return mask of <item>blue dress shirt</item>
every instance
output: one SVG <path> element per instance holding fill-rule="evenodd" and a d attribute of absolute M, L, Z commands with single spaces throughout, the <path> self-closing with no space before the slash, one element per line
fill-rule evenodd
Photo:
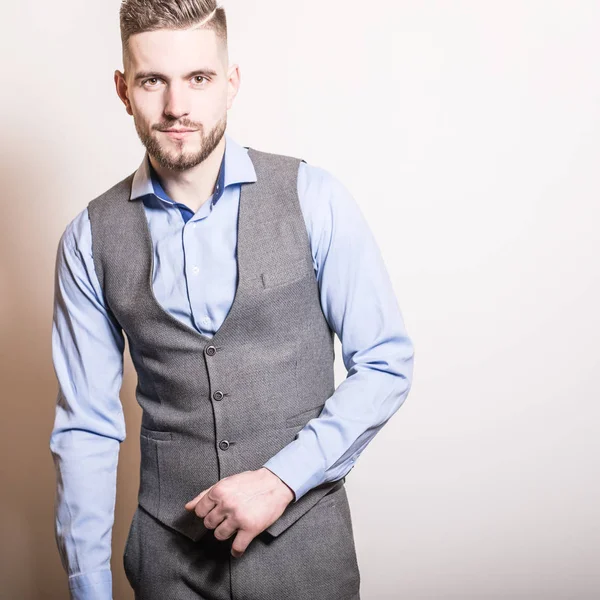
<path fill-rule="evenodd" d="M 320 416 L 311 420 L 291 443 L 263 464 L 294 490 L 296 501 L 317 484 L 345 477 L 370 441 L 406 399 L 411 385 L 414 350 L 377 244 L 357 204 L 344 186 L 324 169 L 301 162 L 297 182 L 299 200 L 307 230 L 324 316 L 340 339 L 347 376 L 327 401 Z M 110 564 L 119 445 L 125 438 L 125 424 L 119 395 L 123 373 L 124 334 L 107 310 L 92 259 L 90 224 L 86 206 L 66 227 L 57 248 L 52 336 L 52 358 L 59 386 L 54 426 L 49 443 L 57 471 L 56 539 L 74 600 L 112 599 L 112 580 Z M 256 174 L 246 149 L 226 134 L 225 151 L 214 193 L 195 213 L 186 206 L 172 201 L 165 192 L 146 154 L 132 182 L 132 197 L 142 197 L 152 239 L 154 255 L 153 289 L 159 303 L 173 316 L 210 338 L 222 324 L 233 302 L 237 282 L 236 229 L 241 183 L 256 181 Z"/>

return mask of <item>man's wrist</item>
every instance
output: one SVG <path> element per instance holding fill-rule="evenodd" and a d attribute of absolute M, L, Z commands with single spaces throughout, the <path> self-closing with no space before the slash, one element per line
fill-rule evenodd
<path fill-rule="evenodd" d="M 261 467 L 261 469 L 270 474 L 280 485 L 281 489 L 284 493 L 283 495 L 288 499 L 288 503 L 294 501 L 295 497 L 295 493 L 293 489 L 275 473 L 266 467 Z"/>

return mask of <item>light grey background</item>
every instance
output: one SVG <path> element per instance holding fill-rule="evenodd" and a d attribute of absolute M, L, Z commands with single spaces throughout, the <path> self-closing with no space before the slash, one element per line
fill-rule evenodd
<path fill-rule="evenodd" d="M 242 88 L 229 115 L 229 132 L 241 143 L 267 151 L 293 154 L 333 172 L 355 196 L 380 244 L 416 351 L 414 385 L 408 399 L 360 458 L 348 481 L 364 600 L 479 599 L 591 599 L 600 597 L 600 529 L 598 349 L 600 296 L 598 206 L 600 2 L 592 1 L 383 1 L 372 4 L 339 0 L 294 2 L 233 0 L 225 2 L 230 26 L 230 59 L 241 66 Z M 54 473 L 48 445 L 57 387 L 49 354 L 55 248 L 65 225 L 94 197 L 136 168 L 144 153 L 131 121 L 114 91 L 113 70 L 121 67 L 117 0 L 99 2 L 22 0 L 2 5 L 2 75 L 1 112 L 2 218 L 0 226 L 0 375 L 2 381 L 0 597 L 14 600 L 66 598 L 66 584 L 53 539 Z M 122 445 L 114 545 L 115 598 L 131 598 L 120 559 L 137 493 L 139 451 L 135 434 Z M 133 397 L 135 376 L 128 356 L 122 396 L 130 429 L 134 431 L 140 416 Z M 345 377 L 338 341 L 337 380 Z"/>

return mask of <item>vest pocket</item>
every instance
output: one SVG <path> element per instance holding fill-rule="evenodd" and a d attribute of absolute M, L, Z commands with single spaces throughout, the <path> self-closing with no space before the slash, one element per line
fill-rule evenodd
<path fill-rule="evenodd" d="M 303 257 L 302 259 L 295 261 L 290 264 L 286 264 L 282 267 L 276 270 L 264 272 L 261 275 L 262 282 L 264 288 L 272 288 L 284 286 L 284 285 L 293 283 L 305 277 L 310 273 L 315 273 L 312 269 L 307 269 L 307 262 Z"/>
<path fill-rule="evenodd" d="M 196 514 L 185 509 L 185 504 L 203 490 L 218 481 L 217 465 L 209 465 L 195 446 L 196 442 L 188 443 L 182 442 L 181 436 L 170 432 L 151 430 L 142 427 L 140 432 L 141 454 L 141 464 L 139 498 L 139 504 L 145 511 L 168 527 L 177 531 L 195 541 L 201 537 L 208 531 L 203 522 Z M 198 475 L 198 471 L 202 472 L 203 468 L 212 471 L 212 475 Z"/>
<path fill-rule="evenodd" d="M 150 430 L 142 426 L 140 432 L 141 436 L 156 440 L 172 440 L 172 432 L 162 431 Z"/>
<path fill-rule="evenodd" d="M 140 448 L 141 452 L 140 473 L 139 504 L 152 515 L 159 518 L 160 513 L 161 495 L 160 491 L 159 444 L 167 442 L 171 440 L 172 436 L 171 432 L 159 431 L 154 431 L 141 427 L 140 432 Z"/>

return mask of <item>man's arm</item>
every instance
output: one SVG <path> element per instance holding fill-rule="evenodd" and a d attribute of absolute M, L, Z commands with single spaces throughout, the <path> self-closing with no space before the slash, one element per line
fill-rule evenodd
<path fill-rule="evenodd" d="M 319 417 L 310 420 L 293 441 L 263 464 L 292 489 L 296 501 L 312 488 L 324 482 L 340 479 L 350 471 L 358 457 L 380 429 L 404 402 L 411 387 L 414 349 L 405 329 L 402 315 L 379 248 L 358 206 L 346 188 L 324 169 L 301 162 L 298 179 L 298 194 L 310 241 L 324 315 L 341 342 L 344 363 L 348 372 L 347 377 L 327 400 Z"/>
<path fill-rule="evenodd" d="M 69 589 L 73 600 L 112 600 L 112 577 L 110 569 L 111 543 L 116 491 L 116 478 L 119 444 L 125 437 L 125 425 L 119 393 L 122 384 L 124 340 L 121 329 L 106 309 L 92 260 L 89 218 L 86 208 L 68 225 L 59 242 L 56 259 L 52 340 L 52 357 L 58 385 L 55 419 L 50 441 L 57 477 L 55 514 L 56 540 L 64 567 L 69 577 Z"/>

